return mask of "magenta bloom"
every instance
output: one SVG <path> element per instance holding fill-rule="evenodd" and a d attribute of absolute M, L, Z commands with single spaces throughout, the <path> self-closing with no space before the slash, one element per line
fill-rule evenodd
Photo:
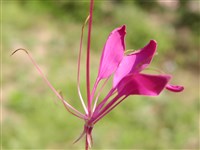
<path fill-rule="evenodd" d="M 100 64 L 97 78 L 91 92 L 90 89 L 90 48 L 91 36 L 92 22 L 93 4 L 93 0 L 91 0 L 90 7 L 90 14 L 83 26 L 82 30 L 80 46 L 78 62 L 77 87 L 79 96 L 83 107 L 85 111 L 85 114 L 77 110 L 66 101 L 60 93 L 55 90 L 55 89 L 47 79 L 39 67 L 28 52 L 24 49 L 19 49 L 12 53 L 14 54 L 16 51 L 21 50 L 25 51 L 32 62 L 44 80 L 57 96 L 63 103 L 67 110 L 74 115 L 83 120 L 85 123 L 83 132 L 79 138 L 74 142 L 76 142 L 85 135 L 86 137 L 86 150 L 92 145 L 92 130 L 95 124 L 102 118 L 112 110 L 120 103 L 126 98 L 131 95 L 157 96 L 165 89 L 169 90 L 173 92 L 179 92 L 185 89 L 181 86 L 176 86 L 168 84 L 172 76 L 165 74 L 161 74 L 157 75 L 145 74 L 141 72 L 148 67 L 152 60 L 157 48 L 157 44 L 155 40 L 150 40 L 148 44 L 142 48 L 138 50 L 127 55 L 125 55 L 125 44 L 126 26 L 124 25 L 113 30 L 108 37 L 103 49 L 102 55 L 100 60 Z M 82 51 L 82 42 L 84 27 L 89 18 L 88 33 L 87 55 L 86 60 L 86 76 L 87 86 L 86 84 L 87 92 L 87 108 L 85 102 L 81 94 L 80 85 L 80 62 Z M 113 85 L 104 98 L 99 100 L 100 94 L 107 82 L 113 76 Z M 98 92 L 96 90 L 100 82 L 104 82 L 102 86 Z"/>
<path fill-rule="evenodd" d="M 156 75 L 144 74 L 140 72 L 145 69 L 150 63 L 156 51 L 157 45 L 156 41 L 152 40 L 144 47 L 139 50 L 132 53 L 128 55 L 124 55 L 125 48 L 125 44 L 124 40 L 126 32 L 126 26 L 124 25 L 112 31 L 108 38 L 108 39 L 104 47 L 100 63 L 99 71 L 95 86 L 94 86 L 93 90 L 96 89 L 97 84 L 100 80 L 104 79 L 108 79 L 113 74 L 113 86 L 108 95 L 95 107 L 94 105 L 94 111 L 89 123 L 94 124 L 98 121 L 115 107 L 127 97 L 131 95 L 136 95 L 155 96 L 159 95 L 162 90 L 167 89 L 174 92 L 179 92 L 183 90 L 183 86 L 173 86 L 168 83 L 171 77 L 172 76 L 164 74 Z M 110 100 L 109 100 L 112 95 L 116 95 Z M 105 103 L 109 101 L 109 103 Z"/>

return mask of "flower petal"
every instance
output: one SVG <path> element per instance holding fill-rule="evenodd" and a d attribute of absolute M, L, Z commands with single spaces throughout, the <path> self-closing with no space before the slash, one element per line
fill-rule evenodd
<path fill-rule="evenodd" d="M 139 72 L 148 66 L 152 59 L 155 53 L 157 46 L 157 44 L 155 40 L 151 40 L 145 47 L 140 50 L 135 52 L 132 54 L 125 56 L 124 57 L 121 62 L 114 75 L 113 83 L 113 87 L 114 87 L 119 83 L 121 79 L 130 73 L 137 73 Z"/>
<path fill-rule="evenodd" d="M 126 96 L 133 95 L 143 95 L 154 96 L 159 95 L 162 90 L 163 90 L 170 79 L 171 77 L 168 75 L 156 75 L 138 74 L 131 74 L 123 78 L 117 86 L 118 93 Z"/>
<path fill-rule="evenodd" d="M 124 39 L 126 32 L 126 26 L 124 25 L 118 28 L 117 28 L 111 32 L 107 40 L 105 45 L 104 46 L 103 52 L 101 58 L 99 70 L 98 76 L 98 80 L 109 77 L 117 68 L 123 57 L 125 48 L 125 44 Z"/>
<path fill-rule="evenodd" d="M 173 85 L 167 84 L 166 89 L 167 89 L 173 92 L 180 92 L 184 90 L 184 87 L 182 86 Z"/>

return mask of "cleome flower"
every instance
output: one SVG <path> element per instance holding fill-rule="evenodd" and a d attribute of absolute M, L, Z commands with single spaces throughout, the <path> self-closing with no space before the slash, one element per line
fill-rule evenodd
<path fill-rule="evenodd" d="M 152 60 L 156 52 L 157 46 L 157 42 L 154 40 L 150 40 L 148 44 L 142 48 L 126 55 L 125 52 L 125 43 L 126 27 L 127 26 L 123 25 L 113 30 L 108 37 L 103 49 L 102 53 L 97 77 L 91 92 L 90 89 L 90 46 L 91 40 L 92 18 L 94 2 L 95 1 L 91 0 L 90 3 L 90 13 L 83 26 L 82 30 L 79 53 L 78 61 L 77 86 L 78 94 L 80 98 L 81 103 L 84 109 L 85 113 L 82 113 L 69 104 L 64 98 L 52 85 L 45 76 L 44 74 L 27 50 L 22 48 L 15 50 L 12 55 L 20 50 L 25 51 L 31 61 L 46 83 L 50 88 L 63 103 L 66 109 L 72 114 L 81 119 L 85 122 L 83 131 L 79 138 L 75 142 L 79 141 L 84 135 L 86 138 L 85 150 L 89 149 L 93 143 L 92 136 L 92 131 L 95 124 L 118 105 L 129 96 L 133 95 L 156 96 L 158 95 L 165 89 L 169 90 L 173 92 L 180 92 L 185 88 L 182 86 L 176 86 L 169 84 L 170 79 L 172 78 L 171 75 L 165 74 L 154 75 L 150 74 L 145 74 L 141 72 L 148 67 Z M 87 45 L 86 68 L 86 77 L 87 99 L 87 107 L 81 93 L 80 86 L 80 63 L 82 51 L 82 44 L 84 28 L 88 21 L 88 40 Z M 113 84 L 107 95 L 103 99 L 99 100 L 100 95 L 105 86 L 111 78 L 113 76 Z M 100 82 L 103 82 L 103 84 L 97 93 L 97 88 Z"/>

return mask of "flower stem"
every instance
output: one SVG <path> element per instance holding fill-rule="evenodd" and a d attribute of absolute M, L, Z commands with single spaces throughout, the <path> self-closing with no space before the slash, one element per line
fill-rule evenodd
<path fill-rule="evenodd" d="M 85 144 L 85 150 L 88 150 L 89 148 L 88 137 L 87 133 L 86 136 L 85 141 L 86 139 Z"/>
<path fill-rule="evenodd" d="M 88 107 L 88 111 L 90 117 L 91 115 L 91 105 L 92 101 L 91 103 L 90 92 L 90 52 L 91 38 L 92 22 L 92 17 L 94 2 L 94 0 L 90 0 L 90 15 L 88 29 L 88 34 L 87 49 L 87 53 L 86 68 L 86 81 L 87 93 Z"/>

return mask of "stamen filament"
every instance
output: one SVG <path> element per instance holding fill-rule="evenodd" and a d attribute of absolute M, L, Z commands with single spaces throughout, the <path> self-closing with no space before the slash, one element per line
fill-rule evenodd
<path fill-rule="evenodd" d="M 92 93 L 90 95 L 90 99 L 93 100 L 97 87 L 100 81 L 98 78 L 97 78 L 95 82 L 94 86 L 92 90 Z"/>
<path fill-rule="evenodd" d="M 77 117 L 81 119 L 85 119 L 84 120 L 88 118 L 86 116 L 82 116 L 73 112 L 69 109 L 67 104 L 68 104 L 63 98 L 62 101 L 64 105 L 68 112 L 69 112 Z"/>
<path fill-rule="evenodd" d="M 112 105 L 110 104 L 114 102 L 112 101 L 117 101 L 121 96 L 120 95 L 116 95 L 106 106 L 107 107 L 104 107 L 104 109 L 100 111 L 100 110 L 102 107 L 101 102 L 100 105 L 97 106 L 97 108 L 94 113 L 92 117 L 93 118 L 89 120 L 92 121 L 89 123 L 94 123 L 94 122 L 98 117 L 99 119 L 99 115 L 100 116 L 105 112 L 103 111 L 107 111 L 105 110 L 109 108 L 107 106 Z M 107 99 L 107 96 L 104 100 L 106 99 L 107 101 L 110 97 L 110 95 Z"/>
<path fill-rule="evenodd" d="M 127 50 L 123 53 L 126 55 L 127 55 L 135 51 L 136 50 L 130 49 Z"/>
<path fill-rule="evenodd" d="M 103 100 L 104 101 L 101 101 L 95 109 L 93 113 L 93 117 L 97 117 L 95 116 L 99 114 L 99 112 L 104 105 L 107 101 L 113 94 L 113 92 L 114 94 L 116 89 L 114 88 L 115 89 L 111 89 L 107 95 Z"/>
<path fill-rule="evenodd" d="M 167 74 L 165 72 L 156 68 L 152 67 L 144 69 L 146 70 L 150 70 L 155 71 L 162 74 Z"/>
<path fill-rule="evenodd" d="M 101 110 L 103 111 L 99 113 L 101 114 L 98 116 L 97 116 L 96 120 L 93 121 L 93 124 L 95 124 L 102 118 L 112 110 L 124 100 L 127 96 L 124 96 L 123 98 L 114 105 L 113 105 L 116 101 L 115 102 L 111 104 L 110 103 L 103 109 L 105 110 Z M 119 99 L 117 96 L 116 99 Z M 113 101 L 115 99 L 114 97 Z"/>
<path fill-rule="evenodd" d="M 93 108 L 93 111 L 91 112 L 94 112 L 98 101 L 100 95 L 102 91 L 109 79 L 108 77 L 104 82 L 102 86 L 98 92 L 98 93 L 95 100 Z M 95 88 L 95 90 L 96 90 L 96 89 Z"/>
<path fill-rule="evenodd" d="M 59 93 L 63 100 L 62 101 L 62 102 L 67 110 L 69 112 L 75 116 L 81 119 L 83 119 L 82 116 L 76 114 L 69 109 L 66 104 L 67 103 L 64 99 L 63 94 L 62 96 L 62 92 L 59 92 Z M 87 118 L 86 116 L 85 118 Z"/>

